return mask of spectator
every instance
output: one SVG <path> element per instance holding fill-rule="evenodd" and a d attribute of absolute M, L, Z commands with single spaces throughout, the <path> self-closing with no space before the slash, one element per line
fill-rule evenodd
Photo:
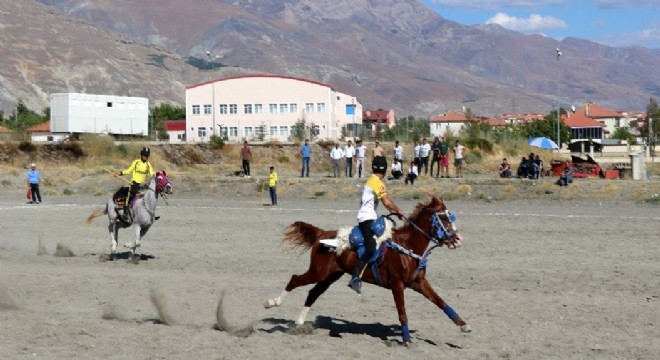
<path fill-rule="evenodd" d="M 530 172 L 529 167 L 529 163 L 526 157 L 522 157 L 521 161 L 518 168 L 517 173 L 518 178 L 525 179 L 523 178 L 528 178 Z"/>
<path fill-rule="evenodd" d="M 357 140 L 357 145 L 356 152 L 357 156 L 356 167 L 356 177 L 363 178 L 364 176 L 364 162 L 366 154 L 367 149 L 365 145 L 363 145 L 362 140 Z"/>
<path fill-rule="evenodd" d="M 565 166 L 562 172 L 558 181 L 558 185 L 563 186 L 568 186 L 568 184 L 572 183 L 574 174 L 573 169 L 569 162 L 565 161 Z"/>
<path fill-rule="evenodd" d="M 249 146 L 247 141 L 244 141 L 244 144 L 242 149 L 241 150 L 241 157 L 242 161 L 243 173 L 245 177 L 250 178 L 250 163 L 252 155 L 251 153 L 251 149 Z"/>
<path fill-rule="evenodd" d="M 339 148 L 339 144 L 337 143 L 336 142 L 334 148 L 330 151 L 330 156 L 332 160 L 333 168 L 333 177 L 340 177 L 341 172 L 340 170 L 341 162 L 343 155 L 343 151 Z"/>
<path fill-rule="evenodd" d="M 383 148 L 381 146 L 379 141 L 377 140 L 376 139 L 374 150 L 373 149 L 374 158 L 380 156 L 385 156 L 385 152 Z"/>
<path fill-rule="evenodd" d="M 30 189 L 31 193 L 31 198 L 32 200 L 27 203 L 34 204 L 41 204 L 42 200 L 39 187 L 40 187 L 41 177 L 40 171 L 36 169 L 36 164 L 32 163 L 28 171 L 27 176 L 27 184 Z"/>
<path fill-rule="evenodd" d="M 444 135 L 443 135 L 440 142 L 440 157 L 441 177 L 449 178 L 449 169 L 448 171 L 449 163 L 449 152 L 448 154 L 449 147 L 449 143 Z"/>
<path fill-rule="evenodd" d="M 352 177 L 353 162 L 353 158 L 354 158 L 356 154 L 356 150 L 354 146 L 352 145 L 352 141 L 348 140 L 347 144 L 344 150 L 345 164 L 345 176 L 350 177 Z"/>
<path fill-rule="evenodd" d="M 304 145 L 301 146 L 300 150 L 300 154 L 302 157 L 302 164 L 301 177 L 305 176 L 309 177 L 310 167 L 311 151 L 311 147 L 309 144 L 309 140 L 305 139 Z"/>
<path fill-rule="evenodd" d="M 431 146 L 432 145 L 428 144 L 426 137 L 422 139 L 422 143 L 420 146 L 419 155 L 420 157 L 419 170 L 421 174 L 422 168 L 424 168 L 424 174 L 428 176 L 429 157 L 431 150 Z"/>
<path fill-rule="evenodd" d="M 413 156 L 414 156 L 413 160 L 415 164 L 415 165 L 419 166 L 420 160 L 420 145 L 418 141 L 416 140 L 414 140 L 413 147 Z"/>
<path fill-rule="evenodd" d="M 440 141 L 438 137 L 436 136 L 434 140 L 434 142 L 431 146 L 432 156 L 430 168 L 431 176 L 433 177 L 434 164 L 435 165 L 437 165 L 437 169 L 435 177 L 436 179 L 439 177 L 440 171 Z"/>
<path fill-rule="evenodd" d="M 418 176 L 418 168 L 414 161 L 412 161 L 408 170 L 408 174 L 405 180 L 405 184 L 407 184 L 410 182 L 411 185 L 413 185 L 415 180 Z"/>
<path fill-rule="evenodd" d="M 463 173 L 463 168 L 462 170 L 463 162 L 463 153 L 464 147 L 460 144 L 459 140 L 456 140 L 453 149 L 455 156 L 454 164 L 456 169 L 456 177 L 458 178 L 462 177 Z"/>
<path fill-rule="evenodd" d="M 277 194 L 276 190 L 278 179 L 277 174 L 275 171 L 273 166 L 270 166 L 269 183 L 269 189 L 272 205 L 273 206 L 277 205 Z"/>
<path fill-rule="evenodd" d="M 536 167 L 538 171 L 537 172 L 536 178 L 538 179 L 541 176 L 543 176 L 544 169 L 544 165 L 543 161 L 538 154 L 535 157 L 534 162 Z"/>
<path fill-rule="evenodd" d="M 397 180 L 401 179 L 403 175 L 401 162 L 397 159 L 395 157 L 391 170 L 392 178 Z"/>
<path fill-rule="evenodd" d="M 399 161 L 401 164 L 403 161 L 403 147 L 401 146 L 399 140 L 395 141 L 395 145 L 393 151 L 394 159 Z"/>
<path fill-rule="evenodd" d="M 506 158 L 503 158 L 502 162 L 499 167 L 499 170 L 500 178 L 510 178 L 511 176 L 511 168 Z"/>

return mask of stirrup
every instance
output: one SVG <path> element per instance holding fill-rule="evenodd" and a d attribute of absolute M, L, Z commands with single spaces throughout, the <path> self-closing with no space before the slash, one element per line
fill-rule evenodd
<path fill-rule="evenodd" d="M 348 288 L 349 287 L 353 290 L 359 294 L 361 294 L 361 290 L 362 282 L 360 278 L 356 277 L 353 277 L 348 284 Z"/>

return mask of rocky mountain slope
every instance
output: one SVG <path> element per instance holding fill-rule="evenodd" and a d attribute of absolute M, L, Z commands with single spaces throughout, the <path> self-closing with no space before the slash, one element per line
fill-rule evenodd
<path fill-rule="evenodd" d="M 294 0 L 285 2 L 270 0 L 237 2 L 232 0 L 199 0 L 184 3 L 174 0 L 100 0 L 92 2 L 79 0 L 40 0 L 52 8 L 40 7 L 27 0 L 21 6 L 42 20 L 36 23 L 59 28 L 58 35 L 72 39 L 66 47 L 86 49 L 85 60 L 78 68 L 63 66 L 71 78 L 90 77 L 90 81 L 58 81 L 70 91 L 111 92 L 120 86 L 148 96 L 154 101 L 183 102 L 183 86 L 222 76 L 228 70 L 224 68 L 212 74 L 185 65 L 184 58 L 189 56 L 238 66 L 245 71 L 299 76 L 329 83 L 341 91 L 356 94 L 367 108 L 394 108 L 400 112 L 424 116 L 468 106 L 477 114 L 530 111 L 549 111 L 556 102 L 558 79 L 562 106 L 579 105 L 590 100 L 609 107 L 643 109 L 651 96 L 660 96 L 660 53 L 644 48 L 614 48 L 579 39 L 568 38 L 560 42 L 541 36 L 527 36 L 495 26 L 464 26 L 442 18 L 417 0 Z M 47 77 L 25 78 L 1 74 L 19 90 L 42 99 L 52 88 Z M 35 31 L 31 37 L 39 39 L 50 53 L 58 55 L 62 46 L 51 50 L 53 33 Z M 41 64 L 35 59 L 32 66 L 44 74 L 62 66 L 50 63 Z M 67 15 L 55 13 L 52 7 L 110 31 L 99 31 Z M 554 50 L 562 48 L 563 57 L 558 63 Z M 138 50 L 137 61 L 123 55 Z M 3 52 L 9 51 L 11 42 L 2 41 Z M 99 66 L 103 82 L 92 75 Z M 111 46 L 97 40 L 101 36 L 110 40 Z M 88 28 L 82 34 L 72 33 L 76 28 Z M 123 41 L 149 43 L 153 48 Z M 99 34 L 91 45 L 89 33 Z M 130 72 L 138 73 L 140 81 L 133 80 Z M 9 68 L 20 68 L 13 60 Z M 170 61 L 164 65 L 152 59 Z M 106 46 L 122 54 L 111 53 Z M 115 35 L 114 31 L 123 33 L 125 37 Z M 3 4 L 5 8 L 19 5 Z"/>

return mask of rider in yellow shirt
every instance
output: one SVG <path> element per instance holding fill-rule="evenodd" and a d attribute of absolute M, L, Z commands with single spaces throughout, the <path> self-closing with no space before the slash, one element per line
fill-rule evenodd
<path fill-rule="evenodd" d="M 378 216 L 376 210 L 379 202 L 382 202 L 385 207 L 402 219 L 403 213 L 390 197 L 382 180 L 386 174 L 387 168 L 387 162 L 385 156 L 376 156 L 372 162 L 372 169 L 374 174 L 368 179 L 363 188 L 360 206 L 357 218 L 359 226 L 364 238 L 365 250 L 362 257 L 358 259 L 354 268 L 351 281 L 348 286 L 356 292 L 361 293 L 361 276 L 368 262 L 371 258 L 376 250 L 376 242 L 371 227 L 374 221 Z"/>
<path fill-rule="evenodd" d="M 134 160 L 128 168 L 122 171 L 115 172 L 115 176 L 132 175 L 131 183 L 124 207 L 124 214 L 128 214 L 129 201 L 130 197 L 138 192 L 141 186 L 143 185 L 154 176 L 153 168 L 148 159 L 150 155 L 150 149 L 147 147 L 143 147 L 140 153 L 140 159 Z"/>

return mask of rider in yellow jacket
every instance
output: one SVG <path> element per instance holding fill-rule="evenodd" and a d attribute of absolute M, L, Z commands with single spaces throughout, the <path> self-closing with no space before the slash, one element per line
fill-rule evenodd
<path fill-rule="evenodd" d="M 122 171 L 115 172 L 115 176 L 132 175 L 131 184 L 124 208 L 124 214 L 126 214 L 128 209 L 129 201 L 130 196 L 138 192 L 141 185 L 145 184 L 147 180 L 154 176 L 153 168 L 148 159 L 150 155 L 150 149 L 147 147 L 143 147 L 140 153 L 141 157 L 138 159 L 134 160 L 128 168 Z"/>

